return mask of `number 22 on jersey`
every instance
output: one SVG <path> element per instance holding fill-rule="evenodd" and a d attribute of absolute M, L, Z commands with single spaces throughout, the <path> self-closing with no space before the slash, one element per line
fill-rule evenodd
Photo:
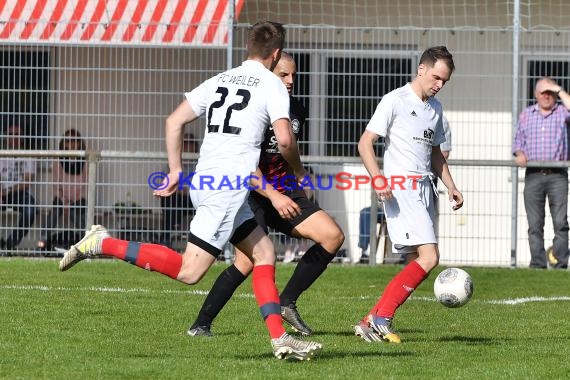
<path fill-rule="evenodd" d="M 235 95 L 241 96 L 243 100 L 239 103 L 234 103 L 227 107 L 222 129 L 222 133 L 234 134 L 238 135 L 241 131 L 241 128 L 229 125 L 232 112 L 242 110 L 248 105 L 251 95 L 249 91 L 245 89 L 238 89 Z M 221 94 L 220 100 L 213 102 L 208 109 L 208 116 L 207 123 L 208 132 L 219 132 L 219 126 L 211 123 L 212 116 L 214 112 L 223 112 L 223 107 L 229 92 L 227 87 L 218 87 L 216 92 Z"/>

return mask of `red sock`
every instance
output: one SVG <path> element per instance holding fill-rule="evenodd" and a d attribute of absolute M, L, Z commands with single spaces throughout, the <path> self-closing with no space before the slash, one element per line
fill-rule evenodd
<path fill-rule="evenodd" d="M 108 256 L 112 256 L 147 270 L 151 271 L 155 271 L 177 280 L 182 264 L 182 257 L 179 253 L 164 246 L 154 244 L 133 242 L 111 238 L 105 238 L 102 243 L 102 254 Z"/>
<path fill-rule="evenodd" d="M 252 283 L 255 297 L 272 339 L 281 337 L 285 330 L 282 323 L 282 319 L 280 309 L 280 302 L 278 292 L 275 283 L 275 267 L 272 265 L 258 265 L 253 268 Z"/>
<path fill-rule="evenodd" d="M 371 311 L 373 314 L 387 318 L 392 318 L 394 315 L 397 308 L 404 303 L 419 284 L 421 284 L 428 274 L 416 261 L 412 261 L 401 271 L 394 277 L 386 287 L 381 297 L 378 302 Z"/>

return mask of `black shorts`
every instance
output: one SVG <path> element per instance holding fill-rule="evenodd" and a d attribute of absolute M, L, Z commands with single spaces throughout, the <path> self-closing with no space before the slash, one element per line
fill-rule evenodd
<path fill-rule="evenodd" d="M 274 207 L 269 199 L 257 193 L 252 191 L 249 196 L 249 204 L 255 216 L 257 223 L 268 234 L 268 226 L 286 235 L 290 236 L 293 229 L 311 215 L 320 210 L 320 207 L 308 199 L 303 191 L 297 190 L 293 191 L 287 191 L 283 193 L 297 203 L 301 209 L 301 214 L 293 219 L 287 220 L 282 218 Z"/>

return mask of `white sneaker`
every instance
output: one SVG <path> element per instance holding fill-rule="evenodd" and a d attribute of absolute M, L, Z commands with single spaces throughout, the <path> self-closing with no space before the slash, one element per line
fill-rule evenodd
<path fill-rule="evenodd" d="M 382 337 L 377 333 L 370 327 L 369 327 L 368 323 L 364 321 L 360 321 L 357 325 L 354 326 L 355 335 L 370 343 L 375 342 L 379 342 L 383 341 Z"/>
<path fill-rule="evenodd" d="M 62 260 L 60 261 L 59 266 L 60 271 L 65 271 L 69 269 L 78 262 L 87 258 L 95 257 L 102 254 L 102 243 L 103 239 L 110 237 L 109 233 L 105 227 L 98 225 L 93 225 L 89 231 L 88 230 L 82 240 L 75 244 L 68 250 L 66 251 Z"/>
<path fill-rule="evenodd" d="M 308 341 L 303 341 L 295 338 L 286 333 L 284 333 L 280 338 L 272 339 L 271 342 L 275 356 L 279 359 L 286 359 L 309 360 L 321 351 L 322 345 L 319 343 Z"/>
<path fill-rule="evenodd" d="M 386 318 L 369 314 L 366 320 L 370 328 L 372 328 L 375 332 L 379 334 L 383 341 L 397 344 L 401 343 L 401 339 L 399 335 L 392 329 L 392 318 Z"/>

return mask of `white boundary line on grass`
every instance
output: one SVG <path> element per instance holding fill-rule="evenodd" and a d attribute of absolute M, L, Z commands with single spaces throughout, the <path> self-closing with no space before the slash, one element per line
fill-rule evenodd
<path fill-rule="evenodd" d="M 529 303 L 536 302 L 542 302 L 565 301 L 570 301 L 570 296 L 553 296 L 549 297 L 535 296 L 530 297 L 526 297 L 510 299 L 492 300 L 473 300 L 470 302 L 476 302 L 488 304 L 499 305 L 516 305 Z M 436 301 L 435 297 L 413 297 L 412 295 L 411 299 L 425 301 Z"/>
<path fill-rule="evenodd" d="M 114 293 L 135 293 L 148 294 L 152 293 L 171 294 L 207 295 L 209 291 L 199 290 L 190 290 L 186 291 L 166 289 L 162 290 L 154 290 L 142 288 L 103 287 L 90 287 L 84 288 L 62 287 L 54 287 L 43 285 L 0 285 L 0 289 L 15 290 L 55 291 L 87 291 L 105 293 L 105 292 Z M 472 300 L 472 302 L 478 302 L 487 304 L 502 305 L 516 305 L 537 302 L 570 301 L 570 296 L 554 296 L 548 297 L 536 296 L 519 298 L 495 300 Z M 411 296 L 411 300 L 434 302 L 436 301 L 434 297 L 417 297 Z M 241 298 L 254 298 L 254 295 L 249 293 L 237 293 L 233 296 Z M 361 296 L 360 299 L 370 299 L 376 297 L 368 296 Z M 348 297 L 340 297 L 343 298 L 350 298 Z"/>
<path fill-rule="evenodd" d="M 510 299 L 504 300 L 488 300 L 484 302 L 492 304 L 499 304 L 514 305 L 528 303 L 533 302 L 566 301 L 570 301 L 570 296 L 558 296 L 546 297 L 532 296 L 534 297 L 529 297 L 513 299 L 509 300 Z"/>
<path fill-rule="evenodd" d="M 84 288 L 78 287 L 52 287 L 44 285 L 0 285 L 0 289 L 19 290 L 53 291 L 87 291 L 105 293 L 134 293 L 149 294 L 153 293 L 170 294 L 208 295 L 208 291 L 202 290 L 191 290 L 185 291 L 168 289 L 160 290 L 154 290 L 142 288 L 132 288 L 110 287 L 88 287 Z M 254 298 L 254 294 L 241 293 L 237 293 L 233 296 L 244 298 Z"/>

